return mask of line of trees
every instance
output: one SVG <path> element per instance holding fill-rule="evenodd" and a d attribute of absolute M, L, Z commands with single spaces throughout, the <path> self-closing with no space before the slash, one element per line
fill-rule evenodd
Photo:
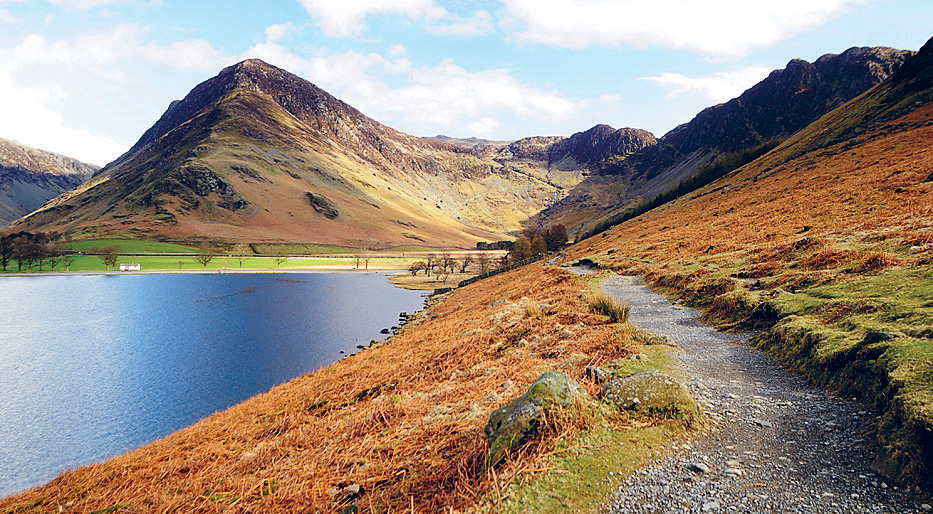
<path fill-rule="evenodd" d="M 18 272 L 22 272 L 24 268 L 29 272 L 38 267 L 38 271 L 43 271 L 44 267 L 53 271 L 62 263 L 66 269 L 71 266 L 72 258 L 67 252 L 65 246 L 60 242 L 57 233 L 32 233 L 24 231 L 0 237 L 0 268 L 6 272 L 15 263 Z"/>
<path fill-rule="evenodd" d="M 562 249 L 568 243 L 568 237 L 565 225 L 558 224 L 545 229 L 533 229 L 524 231 L 515 241 L 509 253 L 509 258 L 512 263 L 520 262 L 537 255 Z"/>
<path fill-rule="evenodd" d="M 508 263 L 503 260 L 498 261 L 485 252 L 479 252 L 475 254 L 465 254 L 457 258 L 447 251 L 440 254 L 429 254 L 422 260 L 411 264 L 408 270 L 415 277 L 420 271 L 425 275 L 435 275 L 437 280 L 442 280 L 446 282 L 451 274 L 458 273 L 467 273 L 472 266 L 479 273 L 484 273 L 492 269 Z"/>

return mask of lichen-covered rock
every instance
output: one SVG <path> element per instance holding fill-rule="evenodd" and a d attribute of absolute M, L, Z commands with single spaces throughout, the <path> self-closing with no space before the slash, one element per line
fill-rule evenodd
<path fill-rule="evenodd" d="M 548 414 L 555 406 L 570 407 L 580 399 L 588 399 L 589 396 L 583 387 L 564 373 L 551 371 L 543 374 L 535 381 L 526 393 L 493 412 L 484 430 L 490 447 L 487 456 L 487 466 L 494 466 L 503 460 L 508 452 L 520 446 L 532 438 L 538 431 Z"/>
<path fill-rule="evenodd" d="M 685 386 L 675 379 L 654 369 L 650 369 L 637 372 L 629 376 L 609 381 L 602 389 L 600 397 L 617 405 L 621 408 L 647 414 L 658 414 L 690 422 L 696 419 L 699 411 L 696 403 Z"/>

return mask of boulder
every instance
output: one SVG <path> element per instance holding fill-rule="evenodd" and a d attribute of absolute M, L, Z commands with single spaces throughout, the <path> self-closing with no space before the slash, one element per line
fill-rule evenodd
<path fill-rule="evenodd" d="M 503 460 L 509 451 L 519 447 L 536 435 L 547 415 L 556 406 L 567 408 L 573 406 L 576 401 L 589 399 L 589 395 L 581 385 L 563 373 L 551 371 L 543 374 L 533 383 L 526 393 L 493 412 L 484 430 L 489 446 L 486 463 L 488 467 L 494 466 Z"/>
<path fill-rule="evenodd" d="M 605 384 L 600 394 L 601 398 L 609 401 L 624 409 L 646 414 L 661 415 L 686 421 L 691 423 L 698 415 L 699 411 L 696 403 L 685 386 L 674 378 L 653 369 L 640 371 L 626 377 L 612 380 Z"/>

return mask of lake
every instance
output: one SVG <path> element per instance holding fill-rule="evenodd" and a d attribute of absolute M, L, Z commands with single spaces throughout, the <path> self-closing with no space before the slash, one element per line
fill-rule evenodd
<path fill-rule="evenodd" d="M 337 273 L 237 274 L 190 274 L 0 277 L 0 497 L 49 481 L 64 469 L 100 460 L 139 447 L 281 383 L 331 363 L 371 341 L 386 338 L 379 330 L 398 324 L 399 312 L 415 312 L 424 306 L 423 292 L 397 289 L 380 273 Z"/>

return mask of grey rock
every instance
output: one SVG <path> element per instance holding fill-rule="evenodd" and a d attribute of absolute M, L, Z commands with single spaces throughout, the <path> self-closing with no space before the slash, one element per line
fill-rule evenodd
<path fill-rule="evenodd" d="M 716 501 L 710 501 L 703 504 L 702 509 L 703 512 L 718 512 L 721 508 L 720 504 Z"/>
<path fill-rule="evenodd" d="M 537 432 L 550 409 L 557 405 L 566 408 L 572 407 L 576 402 L 588 400 L 589 396 L 582 386 L 562 372 L 551 371 L 543 374 L 533 383 L 526 393 L 493 412 L 484 429 L 489 446 L 486 462 L 487 466 L 494 466 L 500 462 L 510 450 L 517 448 L 532 438 Z"/>
<path fill-rule="evenodd" d="M 931 505 L 924 503 L 923 505 L 922 503 L 920 507 L 923 511 L 928 512 L 932 510 L 933 510 L 933 506 L 932 508 Z"/>
<path fill-rule="evenodd" d="M 344 492 L 350 495 L 354 496 L 359 495 L 361 490 L 361 486 L 357 484 L 353 484 L 344 488 Z"/>
<path fill-rule="evenodd" d="M 706 464 L 699 462 L 695 462 L 687 465 L 687 469 L 694 472 L 699 473 L 707 473 L 711 470 Z"/>
<path fill-rule="evenodd" d="M 651 414 L 660 414 L 691 422 L 697 417 L 699 411 L 696 402 L 690 394 L 686 387 L 674 378 L 653 369 L 636 372 L 626 377 L 610 381 L 603 387 L 600 396 L 624 409 Z"/>

